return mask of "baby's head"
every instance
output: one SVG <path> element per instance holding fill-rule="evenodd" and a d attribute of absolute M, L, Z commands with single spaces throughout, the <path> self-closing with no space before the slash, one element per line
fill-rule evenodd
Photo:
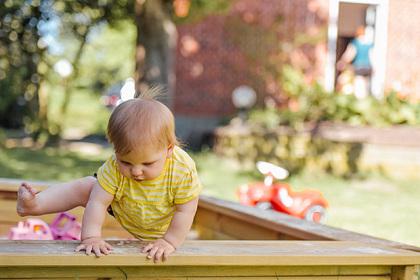
<path fill-rule="evenodd" d="M 170 110 L 162 103 L 154 99 L 158 91 L 152 90 L 143 94 L 138 98 L 126 101 L 117 106 L 112 113 L 108 125 L 108 139 L 113 144 L 119 168 L 123 175 L 139 181 L 154 179 L 163 171 L 166 159 L 171 156 L 174 146 L 178 144 L 175 133 L 174 117 Z"/>

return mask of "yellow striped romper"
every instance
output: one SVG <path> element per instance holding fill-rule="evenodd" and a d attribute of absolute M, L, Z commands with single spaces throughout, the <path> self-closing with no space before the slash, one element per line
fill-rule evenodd
<path fill-rule="evenodd" d="M 171 157 L 166 160 L 164 169 L 160 175 L 155 179 L 138 182 L 122 175 L 119 171 L 115 156 L 111 156 L 98 170 L 97 178 L 100 185 L 103 189 L 114 196 L 111 206 L 113 213 L 115 217 L 123 227 L 137 238 L 143 240 L 152 240 L 162 237 L 166 232 L 172 219 L 175 209 L 175 204 L 183 204 L 197 197 L 201 191 L 202 187 L 197 174 L 195 164 L 188 154 L 179 147 L 175 147 Z"/>

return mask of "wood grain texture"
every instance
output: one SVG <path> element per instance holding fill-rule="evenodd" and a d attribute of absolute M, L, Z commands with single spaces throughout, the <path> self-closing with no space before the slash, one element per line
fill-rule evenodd
<path fill-rule="evenodd" d="M 339 241 L 205 241 L 188 241 L 164 264 L 171 265 L 236 265 L 265 266 L 310 265 L 410 265 L 420 264 L 420 254 L 410 251 L 356 242 Z M 0 240 L 0 266 L 89 266 L 93 265 L 108 266 L 154 265 L 151 261 L 147 260 L 144 254 L 140 253 L 140 248 L 146 243 L 139 241 L 128 240 L 124 241 L 109 241 L 115 248 L 111 255 L 99 258 L 74 252 L 77 242 L 43 241 L 16 241 Z"/>
<path fill-rule="evenodd" d="M 418 280 L 414 278 L 415 274 L 415 266 L 396 266 L 392 268 L 391 277 L 392 280 Z"/>
<path fill-rule="evenodd" d="M 102 267 L 98 270 L 93 267 L 15 267 L 1 268 L 0 279 L 10 279 L 14 277 L 26 278 L 30 278 L 35 275 L 40 278 L 79 277 L 91 277 L 119 279 L 126 277 L 130 279 L 152 279 L 157 278 L 162 279 L 184 277 L 188 274 L 188 277 L 224 277 L 228 276 L 233 277 L 247 277 L 251 276 L 256 277 L 295 277 L 305 275 L 310 275 L 315 277 L 360 276 L 358 275 L 371 276 L 381 276 L 390 277 L 391 268 L 387 266 L 348 266 L 344 267 L 324 266 L 260 266 L 256 267 L 238 266 L 136 266 L 128 267 L 122 266 L 120 267 Z"/>
<path fill-rule="evenodd" d="M 279 238 L 291 239 L 287 237 L 292 237 L 296 240 L 329 240 L 352 241 L 364 242 L 369 243 L 420 252 L 420 248 L 415 246 L 378 238 L 367 235 L 328 226 L 321 224 L 313 223 L 298 219 L 288 215 L 273 211 L 266 211 L 253 207 L 244 206 L 234 202 L 219 199 L 207 196 L 200 196 L 199 207 L 194 224 L 201 225 L 201 216 L 206 213 L 207 217 L 209 212 L 213 212 L 215 223 L 206 223 L 202 225 L 208 228 L 213 227 L 215 231 L 229 235 L 231 232 L 225 232 L 219 223 L 220 217 L 225 216 L 238 221 L 267 229 L 277 233 Z M 265 239 L 266 233 L 257 239 Z"/>

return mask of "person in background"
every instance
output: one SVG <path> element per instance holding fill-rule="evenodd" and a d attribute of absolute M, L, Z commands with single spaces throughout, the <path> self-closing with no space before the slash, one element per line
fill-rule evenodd
<path fill-rule="evenodd" d="M 340 71 L 345 71 L 350 66 L 354 74 L 354 83 L 353 87 L 354 93 L 357 98 L 363 98 L 368 96 L 370 91 L 370 79 L 373 71 L 372 66 L 372 59 L 371 61 L 373 46 L 372 38 L 366 34 L 366 30 L 364 26 L 358 26 L 356 33 L 356 37 L 350 42 L 345 51 L 337 63 L 337 69 Z"/>

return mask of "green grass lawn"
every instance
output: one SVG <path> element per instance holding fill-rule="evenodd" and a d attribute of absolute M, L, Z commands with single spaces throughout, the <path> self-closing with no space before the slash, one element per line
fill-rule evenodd
<path fill-rule="evenodd" d="M 362 181 L 358 180 L 346 180 L 326 175 L 314 174 L 301 174 L 292 176 L 288 180 L 296 191 L 308 188 L 320 190 L 325 196 L 330 204 L 327 215 L 326 224 L 333 226 L 388 239 L 420 246 L 420 225 L 419 221 L 420 205 L 420 190 L 414 181 L 398 181 L 388 180 L 382 177 L 370 177 Z M 48 148 L 37 150 L 26 148 L 14 148 L 12 149 L 0 149 L 0 177 L 17 178 L 32 180 L 47 180 L 62 181 L 92 174 L 96 171 L 106 157 L 112 153 L 111 148 L 105 148 L 96 155 L 74 152 L 61 148 Z M 241 184 L 260 179 L 257 172 L 243 172 L 239 166 L 230 160 L 218 157 L 210 152 L 193 153 L 204 188 L 204 194 L 235 201 L 235 190 Z"/>
<path fill-rule="evenodd" d="M 85 90 L 78 90 L 71 93 L 71 98 L 68 107 L 68 111 L 64 119 L 64 137 L 72 137 L 72 133 L 83 134 L 104 134 L 106 129 L 107 120 L 111 112 L 101 104 L 99 95 Z M 50 89 L 49 104 L 49 117 L 53 122 L 59 118 L 59 110 L 63 97 L 63 93 L 61 87 L 56 87 Z"/>
<path fill-rule="evenodd" d="M 94 156 L 94 155 L 68 151 L 63 149 L 49 147 L 38 150 L 23 148 L 4 149 L 0 148 L 0 177 L 13 178 L 19 178 L 31 180 L 46 180 L 63 181 L 84 176 L 91 175 L 95 172 L 102 163 L 105 158 L 111 154 L 111 149 L 105 149 L 100 155 Z"/>
<path fill-rule="evenodd" d="M 306 189 L 315 189 L 321 191 L 328 201 L 330 205 L 325 223 L 332 226 L 387 239 L 420 246 L 420 192 L 417 181 L 397 181 L 373 175 L 363 180 L 346 180 L 323 174 L 310 174 L 306 173 L 293 176 L 287 179 L 295 191 Z M 238 186 L 244 183 L 261 179 L 257 173 L 241 171 L 241 167 L 231 161 L 221 158 L 209 153 L 195 155 L 200 175 L 205 187 L 204 193 L 228 200 L 236 200 L 235 191 Z"/>

